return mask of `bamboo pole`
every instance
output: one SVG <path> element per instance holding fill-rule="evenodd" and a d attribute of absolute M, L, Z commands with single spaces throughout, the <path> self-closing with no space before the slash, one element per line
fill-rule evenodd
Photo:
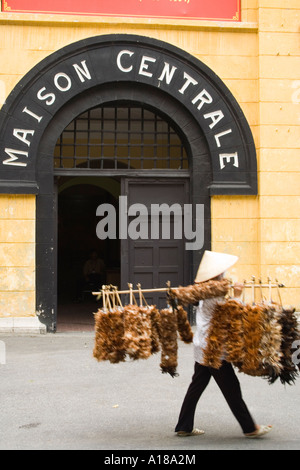
<path fill-rule="evenodd" d="M 147 292 L 166 292 L 172 289 L 178 289 L 184 286 L 174 287 L 169 286 L 164 288 L 152 288 L 142 289 L 140 284 L 138 284 L 138 289 L 133 289 L 131 284 L 127 284 L 131 287 L 127 290 L 118 290 L 116 286 L 102 286 L 102 292 L 92 292 L 93 295 L 100 295 L 104 290 L 106 295 L 119 293 L 119 295 L 124 294 L 130 294 L 131 296 L 136 293 L 139 294 Z M 244 283 L 243 286 L 246 288 L 251 288 L 254 295 L 254 288 L 280 288 L 285 287 L 284 285 L 279 283 L 273 284 L 269 281 L 267 284 L 263 284 L 260 282 L 257 284 L 255 284 L 255 278 L 248 283 Z M 230 287 L 234 287 L 234 284 L 231 284 Z"/>

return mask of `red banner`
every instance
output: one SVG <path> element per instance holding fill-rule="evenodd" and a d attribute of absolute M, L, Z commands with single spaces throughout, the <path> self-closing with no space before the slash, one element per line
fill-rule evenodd
<path fill-rule="evenodd" d="M 195 19 L 225 21 L 241 21 L 240 4 L 241 0 L 109 0 L 51 0 L 51 2 L 44 0 L 2 0 L 2 12 L 71 14 L 128 17 L 178 18 L 179 19 Z"/>

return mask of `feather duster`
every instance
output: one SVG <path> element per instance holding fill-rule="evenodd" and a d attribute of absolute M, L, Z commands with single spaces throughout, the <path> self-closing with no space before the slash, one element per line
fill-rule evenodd
<path fill-rule="evenodd" d="M 95 342 L 93 352 L 93 356 L 99 361 L 109 360 L 112 363 L 116 363 L 125 361 L 126 354 L 124 344 L 124 325 L 123 312 L 117 309 L 112 311 L 107 311 L 99 310 L 95 315 Z"/>
<path fill-rule="evenodd" d="M 222 315 L 226 318 L 223 320 L 227 322 L 223 325 L 227 328 L 226 349 L 226 360 L 238 366 L 243 362 L 244 358 L 244 341 L 243 318 L 243 313 L 244 307 L 242 303 L 233 299 L 229 299 L 229 300 L 223 303 L 218 306 L 219 310 L 222 310 Z"/>
<path fill-rule="evenodd" d="M 140 359 L 147 359 L 151 354 L 151 321 L 149 309 L 146 307 L 139 307 L 136 305 L 128 305 L 124 307 L 124 348 L 127 354 L 130 358 L 135 360 Z"/>
<path fill-rule="evenodd" d="M 160 320 L 160 314 L 156 307 L 152 305 L 152 306 L 147 307 L 149 308 L 149 312 L 151 323 L 151 353 L 153 354 L 157 353 L 160 349 L 160 326 L 159 328 Z"/>
<path fill-rule="evenodd" d="M 264 327 L 261 314 L 262 310 L 262 307 L 258 305 L 246 305 L 245 304 L 243 314 L 244 349 L 244 354 L 243 361 L 239 369 L 242 372 L 249 375 L 256 376 L 264 374 L 261 368 L 261 353 L 260 346 Z"/>
<path fill-rule="evenodd" d="M 216 304 L 212 317 L 204 353 L 204 363 L 209 367 L 220 368 L 224 354 L 227 362 L 232 362 L 240 371 L 248 375 L 265 377 L 271 385 L 279 378 L 281 382 L 290 384 L 294 382 L 298 374 L 296 366 L 292 361 L 293 344 L 300 336 L 297 323 L 297 319 L 294 314 L 294 309 L 283 309 L 275 304 L 264 304 L 246 305 L 234 300 L 230 299 Z"/>
<path fill-rule="evenodd" d="M 160 310 L 160 325 L 159 325 L 161 345 L 161 361 L 160 366 L 162 373 L 169 373 L 173 377 L 177 376 L 177 354 L 178 350 L 177 339 L 177 319 L 175 314 L 172 308 L 168 308 Z"/>
<path fill-rule="evenodd" d="M 169 296 L 174 299 L 175 297 L 178 303 L 178 304 L 185 305 L 191 304 L 192 305 L 197 304 L 201 300 L 208 299 L 208 298 L 225 296 L 228 293 L 230 284 L 229 280 L 225 279 L 219 280 L 221 281 L 212 280 L 197 284 L 190 285 L 186 287 L 180 287 L 173 289 L 171 288 L 169 291 Z"/>
<path fill-rule="evenodd" d="M 181 305 L 178 305 L 176 308 L 178 330 L 181 340 L 186 343 L 191 343 L 193 340 L 193 332 L 190 323 L 189 324 L 187 313 Z"/>
<path fill-rule="evenodd" d="M 298 372 L 296 366 L 293 362 L 292 358 L 293 350 L 293 344 L 296 340 L 300 340 L 300 336 L 298 328 L 298 324 L 296 316 L 294 315 L 295 309 L 293 308 L 283 308 L 280 317 L 279 321 L 281 326 L 281 365 L 282 367 L 280 373 L 273 373 L 269 378 L 269 383 L 272 384 L 279 378 L 282 384 L 293 384 L 298 376 Z"/>
<path fill-rule="evenodd" d="M 261 361 L 262 374 L 268 377 L 277 376 L 279 375 L 282 369 L 281 360 L 282 355 L 281 350 L 281 325 L 279 321 L 280 317 L 280 311 L 275 304 L 268 305 L 264 304 L 261 309 L 261 317 L 264 328 L 262 333 L 260 349 Z"/>
<path fill-rule="evenodd" d="M 222 362 L 224 354 L 224 350 L 227 338 L 227 323 L 228 325 L 227 315 L 224 311 L 221 304 L 217 304 L 214 310 L 211 320 L 209 328 L 207 337 L 206 346 L 203 352 L 203 361 L 206 366 L 218 369 L 221 367 Z"/>

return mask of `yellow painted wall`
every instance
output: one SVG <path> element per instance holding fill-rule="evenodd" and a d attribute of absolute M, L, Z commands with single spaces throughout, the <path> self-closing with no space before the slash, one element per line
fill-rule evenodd
<path fill-rule="evenodd" d="M 13 195 L 8 196 L 4 195 L 0 195 L 0 317 L 35 316 L 35 196 Z"/>
<path fill-rule="evenodd" d="M 242 0 L 242 23 L 191 21 L 125 19 L 93 17 L 0 13 L 0 104 L 23 76 L 39 62 L 51 53 L 73 42 L 92 36 L 115 33 L 138 34 L 163 40 L 187 51 L 197 57 L 214 70 L 227 85 L 243 109 L 253 132 L 258 156 L 259 196 L 216 196 L 212 198 L 212 249 L 237 254 L 240 258 L 238 264 L 230 272 L 234 279 L 248 279 L 252 276 L 277 279 L 287 286 L 282 293 L 284 303 L 292 303 L 300 311 L 300 185 L 299 170 L 300 68 L 299 37 L 300 11 L 299 0 Z M 14 281 L 10 283 L 2 278 L 0 287 L 1 295 L 0 315 L 33 315 L 35 311 L 34 300 L 34 196 L 0 196 L 0 264 L 3 274 Z M 22 267 L 18 259 L 18 249 L 22 259 Z M 21 298 L 27 301 L 19 302 Z"/>
<path fill-rule="evenodd" d="M 300 299 L 300 172 L 299 158 L 300 136 L 300 51 L 299 40 L 300 6 L 296 0 L 281 2 L 277 0 L 261 0 L 259 14 L 259 79 L 260 101 L 260 142 L 259 155 L 260 231 L 259 235 L 260 247 L 261 275 L 276 277 L 289 287 L 284 293 L 287 303 L 296 304 L 299 309 Z"/>

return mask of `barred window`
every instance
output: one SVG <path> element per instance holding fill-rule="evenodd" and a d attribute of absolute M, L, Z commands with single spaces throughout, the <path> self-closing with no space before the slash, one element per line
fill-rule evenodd
<path fill-rule="evenodd" d="M 178 134 L 166 120 L 153 111 L 141 106 L 131 105 L 127 106 L 108 105 L 90 109 L 73 120 L 64 130 L 57 142 L 54 155 L 54 169 L 96 168 L 101 169 L 109 168 L 120 169 L 188 169 L 188 161 L 185 148 Z"/>

